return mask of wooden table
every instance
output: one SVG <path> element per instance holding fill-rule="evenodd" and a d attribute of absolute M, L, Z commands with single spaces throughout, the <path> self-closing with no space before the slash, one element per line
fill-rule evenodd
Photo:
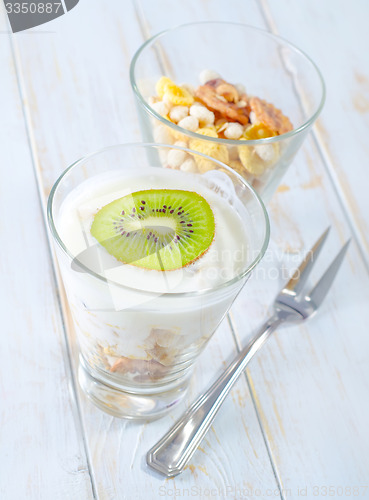
<path fill-rule="evenodd" d="M 368 276 L 369 222 L 368 167 L 369 145 L 369 3 L 365 0 L 350 2 L 342 0 L 141 0 L 83 0 L 65 16 L 32 30 L 11 35 L 3 7 L 0 18 L 0 154 L 1 317 L 3 322 L 0 355 L 0 500 L 88 500 L 186 498 L 285 499 L 339 497 L 369 499 L 369 283 Z M 136 49 L 147 37 L 165 28 L 197 20 L 232 20 L 265 28 L 290 40 L 310 55 L 322 71 L 327 85 L 327 101 L 323 112 L 268 207 L 272 223 L 272 238 L 268 253 L 232 309 L 229 321 L 224 321 L 199 360 L 186 402 L 164 418 L 147 425 L 116 419 L 96 409 L 79 390 L 76 380 L 76 351 L 69 316 L 56 275 L 45 222 L 45 203 L 53 182 L 66 167 L 85 154 L 111 144 L 141 140 L 128 74 L 129 64 Z M 332 231 L 316 271 L 317 276 L 349 236 L 353 238 L 347 257 L 321 312 L 307 324 L 279 330 L 253 361 L 226 401 L 206 439 L 183 474 L 169 481 L 146 469 L 145 452 L 219 372 L 263 320 L 274 295 L 285 280 L 283 271 L 290 270 L 323 230 L 331 223 Z"/>

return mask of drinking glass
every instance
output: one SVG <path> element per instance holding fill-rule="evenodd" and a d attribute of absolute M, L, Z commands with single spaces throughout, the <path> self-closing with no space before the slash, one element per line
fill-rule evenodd
<path fill-rule="evenodd" d="M 132 59 L 130 71 L 131 85 L 135 96 L 143 141 L 182 145 L 209 155 L 225 163 L 239 173 L 254 187 L 265 203 L 269 201 L 322 108 L 325 100 L 325 86 L 321 73 L 313 61 L 303 52 L 282 38 L 260 29 L 241 24 L 226 22 L 198 22 L 184 25 L 164 31 L 152 37 L 141 46 Z M 215 70 L 227 82 L 244 84 L 248 98 L 254 96 L 271 103 L 292 121 L 293 130 L 278 136 L 249 140 L 237 140 L 208 136 L 180 127 L 167 116 L 162 116 L 152 105 L 152 100 L 156 94 L 155 86 L 161 76 L 166 76 L 179 85 L 186 84 L 196 88 L 199 84 L 199 74 L 205 69 Z M 177 162 L 173 168 L 183 168 Z M 201 164 L 197 166 L 200 171 L 204 170 Z"/>
<path fill-rule="evenodd" d="M 216 329 L 267 248 L 269 237 L 269 223 L 265 208 L 259 197 L 243 178 L 223 164 L 205 155 L 199 155 L 213 167 L 206 174 L 178 172 L 170 169 L 163 161 L 172 146 L 142 143 L 112 146 L 85 157 L 73 164 L 62 174 L 53 187 L 48 200 L 48 221 L 75 328 L 79 351 L 79 382 L 84 392 L 101 409 L 117 417 L 134 418 L 154 418 L 160 416 L 182 399 L 188 386 L 193 366 L 198 356 Z M 189 291 L 180 291 L 184 278 L 190 285 L 195 282 L 197 273 L 185 268 L 169 272 L 144 270 L 111 258 L 104 263 L 105 254 L 99 243 L 94 244 L 83 216 L 87 205 L 93 205 L 96 188 L 110 196 L 110 201 L 116 198 L 119 186 L 131 193 L 136 189 L 147 189 L 159 174 L 168 186 L 200 187 L 207 190 L 239 215 L 247 236 L 247 246 L 240 239 L 232 255 L 226 255 L 224 259 L 239 259 L 238 273 L 232 277 L 219 275 L 216 280 L 207 280 L 207 272 L 217 272 L 217 268 L 202 269 L 202 257 L 197 260 L 199 270 L 205 273 L 203 284 Z M 74 226 L 66 208 L 71 199 L 78 200 L 78 212 L 81 216 L 80 226 Z M 184 154 L 193 160 L 197 154 L 185 148 L 175 148 L 179 154 Z M 126 281 L 117 279 L 118 273 L 122 270 L 128 273 Z M 152 285 L 146 287 L 147 277 L 153 273 L 155 278 Z M 74 228 L 73 238 L 67 233 Z M 144 276 L 138 280 L 134 276 Z"/>

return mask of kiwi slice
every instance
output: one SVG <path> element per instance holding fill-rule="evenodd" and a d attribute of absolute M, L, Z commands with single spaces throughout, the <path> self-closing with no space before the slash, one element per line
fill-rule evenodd
<path fill-rule="evenodd" d="M 91 228 L 91 233 L 105 249 L 119 261 L 148 269 L 166 271 L 177 269 L 186 266 L 197 259 L 207 251 L 213 241 L 215 229 L 214 215 L 208 202 L 200 195 L 194 192 L 182 190 L 162 189 L 154 189 L 134 192 L 110 203 L 99 210 L 95 216 Z"/>

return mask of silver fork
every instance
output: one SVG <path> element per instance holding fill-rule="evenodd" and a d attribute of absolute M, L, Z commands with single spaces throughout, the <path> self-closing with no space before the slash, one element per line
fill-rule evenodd
<path fill-rule="evenodd" d="M 273 314 L 260 328 L 253 340 L 242 350 L 223 373 L 204 394 L 200 396 L 166 434 L 148 451 L 146 459 L 149 466 L 168 477 L 172 477 L 180 474 L 195 452 L 211 425 L 220 407 L 236 381 L 244 370 L 249 362 L 267 340 L 275 329 L 285 322 L 299 322 L 310 318 L 320 306 L 329 290 L 342 262 L 350 241 L 348 240 L 313 289 L 307 294 L 302 293 L 304 286 L 319 253 L 322 248 L 330 229 L 329 227 L 318 240 L 306 256 L 287 284 L 278 294 L 273 305 Z"/>

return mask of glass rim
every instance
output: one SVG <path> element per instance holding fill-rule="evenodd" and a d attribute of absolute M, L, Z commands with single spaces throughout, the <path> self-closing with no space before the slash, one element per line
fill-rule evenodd
<path fill-rule="evenodd" d="M 175 131 L 196 139 L 200 139 L 221 144 L 234 145 L 234 140 L 230 139 L 215 138 L 189 131 L 166 119 L 153 109 L 146 101 L 140 92 L 137 85 L 135 77 L 135 67 L 141 53 L 150 45 L 165 35 L 175 31 L 193 26 L 200 25 L 220 24 L 223 25 L 237 26 L 261 33 L 278 42 L 288 46 L 295 52 L 307 59 L 317 73 L 321 86 L 321 98 L 316 110 L 303 124 L 289 132 L 280 135 L 262 139 L 250 140 L 237 140 L 237 144 L 242 146 L 247 145 L 251 146 L 265 144 L 275 143 L 293 137 L 311 126 L 315 121 L 321 112 L 326 98 L 326 86 L 322 75 L 316 63 L 302 50 L 284 38 L 269 32 L 269 31 L 246 24 L 226 21 L 198 21 L 200 22 L 185 23 L 162 31 L 152 36 L 141 45 L 135 53 L 130 64 L 130 68 L 129 72 L 131 87 L 138 100 L 147 112 L 162 123 Z"/>
<path fill-rule="evenodd" d="M 83 264 L 77 259 L 79 267 L 97 279 L 108 284 L 112 284 L 120 289 L 132 291 L 148 296 L 158 295 L 172 298 L 177 297 L 184 297 L 208 295 L 215 292 L 228 288 L 250 274 L 255 267 L 260 261 L 266 252 L 270 238 L 270 226 L 269 217 L 265 206 L 259 195 L 249 183 L 241 176 L 227 165 L 211 157 L 187 148 L 165 144 L 151 143 L 127 143 L 117 144 L 100 149 L 81 158 L 73 163 L 65 169 L 55 182 L 49 194 L 47 206 L 47 218 L 51 234 L 63 252 L 73 261 L 76 257 L 72 255 L 59 234 L 54 221 L 53 202 L 58 188 L 64 179 L 74 168 L 103 153 L 112 150 L 124 147 L 158 148 L 175 149 L 184 151 L 201 156 L 226 169 L 246 186 L 256 200 L 262 213 L 265 227 L 264 241 L 257 255 L 249 265 L 240 273 L 235 276 L 231 279 L 221 283 L 215 287 L 186 292 L 165 292 L 161 293 L 157 292 L 141 290 L 137 288 L 121 284 L 108 279 L 93 271 Z"/>

